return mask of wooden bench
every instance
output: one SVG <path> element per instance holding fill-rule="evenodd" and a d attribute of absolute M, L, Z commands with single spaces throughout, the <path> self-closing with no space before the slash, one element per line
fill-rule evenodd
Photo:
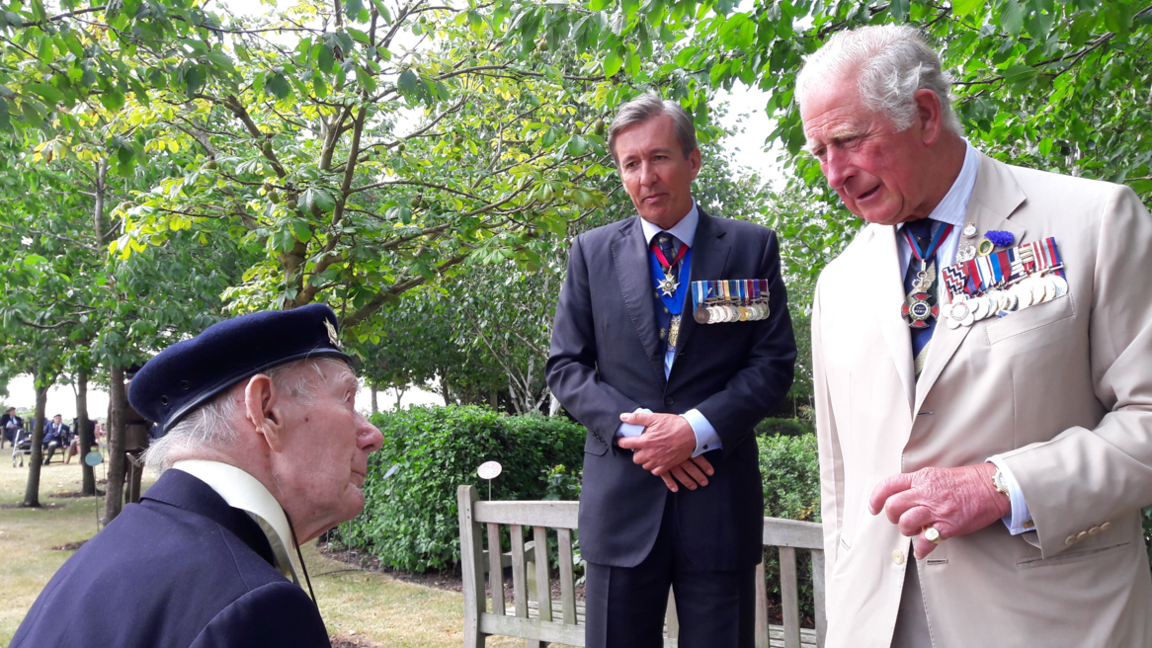
<path fill-rule="evenodd" d="M 572 533 L 578 526 L 578 502 L 556 501 L 481 501 L 474 486 L 459 486 L 458 497 L 465 614 L 464 648 L 482 648 L 488 635 L 497 635 L 524 638 L 528 648 L 542 648 L 550 643 L 584 647 L 583 616 L 576 599 Z M 813 646 L 822 648 L 826 622 L 824 606 L 824 560 L 821 524 L 772 518 L 764 518 L 763 545 L 778 548 L 784 626 L 769 625 L 764 565 L 757 566 L 756 648 Z M 814 581 L 815 629 L 800 629 L 796 549 L 810 550 Z M 548 537 L 552 529 L 558 542 L 559 601 L 552 599 Z M 664 648 L 676 648 L 678 632 L 674 601 L 670 593 Z M 503 568 L 512 568 L 513 603 L 509 610 L 504 599 Z M 501 546 L 500 525 L 510 526 L 511 546 L 506 554 Z M 491 575 L 492 597 L 487 596 L 485 574 Z M 530 529 L 533 541 L 525 542 L 524 533 Z"/>

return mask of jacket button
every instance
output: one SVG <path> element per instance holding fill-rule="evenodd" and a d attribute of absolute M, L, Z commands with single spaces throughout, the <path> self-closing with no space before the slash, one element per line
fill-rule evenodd
<path fill-rule="evenodd" d="M 892 553 L 892 558 L 893 562 L 897 565 L 903 564 L 905 559 L 903 552 L 895 549 Z"/>
<path fill-rule="evenodd" d="M 665 404 L 670 406 L 674 404 L 674 398 L 672 397 L 666 397 L 665 400 Z"/>
<path fill-rule="evenodd" d="M 1076 536 L 1077 543 L 1078 542 L 1082 540 L 1088 536 L 1088 532 L 1086 531 L 1080 531 Z"/>
<path fill-rule="evenodd" d="M 1088 530 L 1088 534 L 1090 535 L 1094 535 L 1098 533 L 1101 529 L 1099 526 L 1093 526 Z"/>
<path fill-rule="evenodd" d="M 1065 542 L 1066 546 L 1070 546 L 1076 543 L 1077 539 L 1075 535 L 1070 535 L 1066 538 Z"/>
<path fill-rule="evenodd" d="M 1100 530 L 1103 531 L 1107 531 L 1110 527 L 1111 526 L 1110 522 L 1106 522 L 1100 525 Z"/>

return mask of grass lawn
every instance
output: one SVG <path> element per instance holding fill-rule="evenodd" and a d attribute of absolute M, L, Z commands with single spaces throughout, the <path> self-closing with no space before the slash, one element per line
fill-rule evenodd
<path fill-rule="evenodd" d="M 51 548 L 90 538 L 96 531 L 97 498 L 53 498 L 51 494 L 81 490 L 81 470 L 74 460 L 71 465 L 52 464 L 42 470 L 40 497 L 50 508 L 38 509 L 10 508 L 23 500 L 28 468 L 12 468 L 7 445 L 0 454 L 0 646 L 7 646 L 40 591 L 73 552 Z M 365 639 L 385 648 L 457 648 L 462 645 L 462 595 L 400 581 L 383 574 L 367 571 L 344 571 L 350 566 L 317 553 L 315 541 L 302 548 L 322 615 L 331 635 Z M 488 646 L 520 646 L 523 642 L 501 637 L 488 639 Z M 102 477 L 104 466 L 97 466 L 97 478 Z"/>

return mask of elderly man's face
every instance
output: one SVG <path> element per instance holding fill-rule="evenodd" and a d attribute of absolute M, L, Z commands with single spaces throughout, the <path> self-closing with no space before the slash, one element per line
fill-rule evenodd
<path fill-rule="evenodd" d="M 57 415 L 53 417 L 53 422 L 59 425 L 62 421 L 62 417 L 61 415 Z"/>
<path fill-rule="evenodd" d="M 282 495 L 281 504 L 290 513 L 301 543 L 340 523 L 354 518 L 364 507 L 363 484 L 366 476 L 368 455 L 382 446 L 383 439 L 380 432 L 355 410 L 355 399 L 358 383 L 352 371 L 342 362 L 321 363 L 325 376 L 314 388 L 314 404 L 304 405 L 283 392 L 286 432 L 281 464 L 276 467 L 275 477 Z M 315 367 L 305 362 L 293 371 L 315 372 Z"/>
<path fill-rule="evenodd" d="M 674 120 L 668 115 L 662 115 L 619 131 L 614 140 L 623 184 L 637 211 L 642 218 L 664 229 L 671 228 L 690 211 L 692 206 L 691 183 L 699 172 L 701 161 L 699 149 L 695 150 L 685 157 L 675 134 Z"/>
<path fill-rule="evenodd" d="M 924 175 L 927 165 L 922 164 L 923 144 L 919 123 L 915 120 L 912 127 L 898 132 L 885 116 L 870 110 L 862 104 L 855 79 L 850 75 L 811 91 L 805 101 L 801 115 L 809 150 L 818 158 L 823 175 L 851 212 L 873 223 L 888 225 L 927 216 L 935 205 L 929 203 Z"/>

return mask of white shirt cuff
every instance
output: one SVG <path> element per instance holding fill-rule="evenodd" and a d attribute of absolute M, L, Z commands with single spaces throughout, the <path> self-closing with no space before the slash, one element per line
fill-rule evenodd
<path fill-rule="evenodd" d="M 1001 461 L 999 456 L 993 456 L 987 460 L 995 465 L 1003 475 L 1003 483 L 1008 488 L 1011 509 L 1010 513 L 1001 519 L 1012 535 L 1018 535 L 1035 530 L 1035 526 L 1022 492 L 1019 486 L 1007 464 Z"/>
<path fill-rule="evenodd" d="M 640 436 L 644 431 L 646 426 L 626 423 L 622 422 L 615 433 L 615 438 L 624 437 L 633 437 Z M 651 410 L 642 407 L 637 409 L 632 413 L 637 413 L 652 414 Z"/>
<path fill-rule="evenodd" d="M 720 449 L 722 445 L 720 438 L 711 423 L 696 408 L 682 414 L 694 431 L 697 441 L 696 448 L 691 457 L 697 456 L 710 451 Z"/>

